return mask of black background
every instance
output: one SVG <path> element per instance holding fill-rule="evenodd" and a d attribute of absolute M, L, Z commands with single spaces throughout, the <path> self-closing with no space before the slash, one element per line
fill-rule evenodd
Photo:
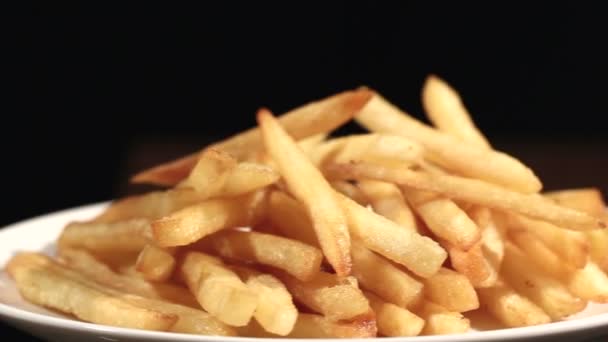
<path fill-rule="evenodd" d="M 583 3 L 489 2 L 335 2 L 315 6 L 310 2 L 259 3 L 219 5 L 201 1 L 194 5 L 137 3 L 67 5 L 48 2 L 33 4 L 9 31 L 15 45 L 10 50 L 17 58 L 8 66 L 18 76 L 7 85 L 17 92 L 4 103 L 17 102 L 4 108 L 1 138 L 4 187 L 0 225 L 54 210 L 107 199 L 141 190 L 127 185 L 126 177 L 137 169 L 189 152 L 207 143 L 253 125 L 255 109 L 266 105 L 278 114 L 302 103 L 363 84 L 376 89 L 414 115 L 423 118 L 419 91 L 426 74 L 437 73 L 459 90 L 478 124 L 497 147 L 520 157 L 538 172 L 548 188 L 597 185 L 608 192 L 606 172 L 606 77 L 608 21 L 601 7 Z"/>

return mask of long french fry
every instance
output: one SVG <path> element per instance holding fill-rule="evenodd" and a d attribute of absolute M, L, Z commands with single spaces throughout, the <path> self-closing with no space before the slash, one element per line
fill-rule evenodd
<path fill-rule="evenodd" d="M 152 244 L 147 244 L 139 254 L 135 264 L 135 269 L 146 279 L 150 281 L 164 282 L 170 278 L 175 267 L 176 262 L 174 257 L 170 251 L 156 246 Z"/>
<path fill-rule="evenodd" d="M 440 335 L 464 333 L 470 330 L 470 320 L 464 317 L 461 313 L 450 311 L 439 305 L 426 300 L 421 303 L 419 307 L 414 310 L 414 313 L 425 321 L 424 327 L 420 335 Z"/>
<path fill-rule="evenodd" d="M 372 180 L 360 180 L 357 185 L 368 199 L 374 211 L 383 216 L 406 228 L 416 228 L 416 223 L 414 215 L 411 209 L 406 202 L 399 188 L 395 184 Z"/>
<path fill-rule="evenodd" d="M 267 152 L 277 164 L 278 169 L 286 183 L 288 188 L 293 195 L 306 206 L 321 247 L 325 256 L 336 272 L 342 276 L 348 275 L 351 269 L 350 246 L 350 237 L 344 214 L 333 196 L 334 191 L 320 172 L 314 167 L 288 134 L 284 131 L 271 113 L 261 109 L 258 113 L 258 119 Z"/>
<path fill-rule="evenodd" d="M 446 268 L 441 268 L 436 274 L 423 280 L 424 284 L 424 295 L 431 301 L 440 305 L 450 311 L 463 312 L 474 310 L 479 308 L 479 302 L 475 290 L 469 280 L 462 274 Z"/>
<path fill-rule="evenodd" d="M 379 333 L 385 336 L 391 337 L 408 336 L 416 336 L 420 334 L 425 324 L 424 320 L 414 314 L 408 310 L 392 303 L 383 300 L 372 293 L 366 292 L 365 294 L 369 301 L 371 306 L 375 313 Z"/>
<path fill-rule="evenodd" d="M 79 248 L 99 253 L 114 253 L 133 252 L 138 253 L 152 238 L 152 231 L 150 223 L 147 219 L 133 219 L 111 223 L 83 222 L 74 222 L 67 225 L 62 232 L 58 240 L 58 249 L 73 248 Z"/>

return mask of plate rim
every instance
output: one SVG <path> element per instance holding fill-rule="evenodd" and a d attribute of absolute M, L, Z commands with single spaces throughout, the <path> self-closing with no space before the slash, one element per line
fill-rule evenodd
<path fill-rule="evenodd" d="M 0 302 L 0 317 L 10 325 L 14 322 L 21 322 L 51 328 L 67 330 L 76 333 L 96 333 L 128 338 L 141 338 L 153 341 L 172 339 L 178 341 L 215 341 L 219 340 L 231 342 L 252 342 L 282 340 L 287 341 L 317 341 L 321 340 L 334 341 L 346 340 L 338 338 L 316 339 L 294 338 L 286 338 L 282 337 L 272 338 L 241 337 L 221 336 L 193 335 L 181 333 L 151 331 L 102 325 L 78 320 L 67 317 L 57 317 L 29 311 L 24 309 Z M 353 341 L 369 341 L 430 342 L 449 341 L 453 342 L 476 341 L 492 341 L 517 340 L 544 337 L 548 337 L 598 329 L 603 327 L 608 328 L 608 312 L 587 317 L 532 326 L 481 331 L 472 331 L 460 334 L 406 337 L 384 337 L 347 339 Z M 51 212 L 18 221 L 0 228 L 0 242 L 2 237 L 30 226 L 34 226 L 38 223 L 61 216 L 74 216 L 83 211 L 99 212 L 111 201 L 101 201 Z M 13 253 L 20 248 L 15 245 L 8 252 Z"/>

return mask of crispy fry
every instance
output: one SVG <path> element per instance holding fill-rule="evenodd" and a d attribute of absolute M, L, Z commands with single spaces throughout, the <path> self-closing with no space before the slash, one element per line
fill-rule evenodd
<path fill-rule="evenodd" d="M 464 317 L 461 313 L 450 311 L 437 304 L 425 300 L 414 312 L 417 316 L 421 317 L 425 322 L 421 335 L 436 335 L 455 334 L 467 332 L 470 328 L 470 320 Z"/>
<path fill-rule="evenodd" d="M 526 231 L 510 231 L 508 235 L 512 242 L 524 252 L 530 261 L 545 272 L 555 278 L 559 279 L 575 271 L 575 267 L 567 263 L 536 236 L 530 232 Z"/>
<path fill-rule="evenodd" d="M 155 242 L 162 247 L 180 246 L 189 244 L 222 229 L 255 224 L 264 210 L 265 202 L 265 192 L 255 192 L 244 196 L 222 199 L 211 199 L 180 210 L 153 222 L 152 227 Z"/>
<path fill-rule="evenodd" d="M 342 321 L 336 322 L 328 319 L 320 315 L 303 313 L 299 313 L 296 323 L 292 331 L 285 337 L 292 338 L 365 338 L 376 336 L 377 329 L 375 320 L 371 317 L 366 316 L 350 321 Z M 238 329 L 241 336 L 268 338 L 277 337 L 279 336 L 268 333 L 255 322 L 251 322 L 247 327 Z"/>
<path fill-rule="evenodd" d="M 461 200 L 495 209 L 508 210 L 534 218 L 547 221 L 568 229 L 577 230 L 586 230 L 602 228 L 606 228 L 606 223 L 601 219 L 579 211 L 559 206 L 547 200 L 536 194 L 523 194 L 495 185 L 474 179 L 463 178 L 458 176 L 431 174 L 404 169 L 399 169 L 386 166 L 359 163 L 357 164 L 336 164 L 331 167 L 334 173 L 339 173 L 344 178 L 368 178 L 386 181 L 418 189 L 436 192 L 444 195 L 449 198 Z"/>
<path fill-rule="evenodd" d="M 221 190 L 221 196 L 225 197 L 242 195 L 268 186 L 276 182 L 279 178 L 279 174 L 272 168 L 266 165 L 252 162 L 241 162 L 230 172 Z"/>
<path fill-rule="evenodd" d="M 74 222 L 67 225 L 62 232 L 58 240 L 58 249 L 73 248 L 79 248 L 98 253 L 138 253 L 152 238 L 152 232 L 149 221 L 145 219 L 131 219 L 131 220 L 108 223 L 84 222 Z"/>
<path fill-rule="evenodd" d="M 201 153 L 196 164 L 186 179 L 185 179 L 176 186 L 179 188 L 192 188 L 199 193 L 202 199 L 210 198 L 219 193 L 230 173 L 237 166 L 237 160 L 226 152 L 218 149 L 209 149 Z"/>
<path fill-rule="evenodd" d="M 295 200 L 283 192 L 279 191 L 272 191 L 269 199 L 268 218 L 274 227 L 278 229 L 284 236 L 300 241 L 312 246 L 319 246 L 318 240 L 313 228 L 312 223 L 303 206 Z"/>
<path fill-rule="evenodd" d="M 552 200 L 559 205 L 585 212 L 594 216 L 603 216 L 606 212 L 606 204 L 603 199 L 600 191 L 596 188 L 581 188 L 579 189 L 572 189 L 556 191 L 544 193 L 544 196 Z"/>
<path fill-rule="evenodd" d="M 575 271 L 567 277 L 566 281 L 569 289 L 573 294 L 583 299 L 600 303 L 608 303 L 608 277 L 595 262 L 589 261 L 584 268 Z"/>
<path fill-rule="evenodd" d="M 436 274 L 423 280 L 424 284 L 424 295 L 431 301 L 440 305 L 450 311 L 464 312 L 473 310 L 479 308 L 479 302 L 475 290 L 469 280 L 464 275 L 449 269 L 442 267 Z"/>
<path fill-rule="evenodd" d="M 335 190 L 352 199 L 361 205 L 365 206 L 369 204 L 369 200 L 362 190 L 355 185 L 347 181 L 343 181 L 337 180 L 339 181 L 332 181 L 330 184 Z"/>
<path fill-rule="evenodd" d="M 391 337 L 408 336 L 418 336 L 423 329 L 425 321 L 408 310 L 404 308 L 383 300 L 372 293 L 366 292 L 365 294 L 369 301 L 371 306 L 375 313 L 379 333 L 385 336 Z"/>
<path fill-rule="evenodd" d="M 152 244 L 147 244 L 142 250 L 138 256 L 135 265 L 136 270 L 141 273 L 146 280 L 161 282 L 168 280 L 172 274 L 176 263 L 175 259 L 170 251 L 156 246 Z"/>
<path fill-rule="evenodd" d="M 290 192 L 300 201 L 304 204 L 311 219 L 320 245 L 325 256 L 336 272 L 342 276 L 348 275 L 351 269 L 350 246 L 350 237 L 344 214 L 333 196 L 333 190 L 318 170 L 309 162 L 307 158 L 295 144 L 292 139 L 281 127 L 271 113 L 262 109 L 258 114 L 258 119 L 267 152 L 277 164 L 278 169 L 285 181 Z"/>
<path fill-rule="evenodd" d="M 361 180 L 357 184 L 369 201 L 375 212 L 404 227 L 409 228 L 416 228 L 416 223 L 414 215 L 412 211 L 406 202 L 399 188 L 395 184 L 372 180 Z"/>
<path fill-rule="evenodd" d="M 403 136 L 419 142 L 428 150 L 427 157 L 442 167 L 470 177 L 474 177 L 515 190 L 528 193 L 538 192 L 542 188 L 542 184 L 530 169 L 515 159 L 503 153 L 465 143 L 449 135 L 432 129 L 404 113 L 379 95 L 377 93 L 356 117 L 357 121 L 365 127 L 374 132 L 394 134 Z"/>

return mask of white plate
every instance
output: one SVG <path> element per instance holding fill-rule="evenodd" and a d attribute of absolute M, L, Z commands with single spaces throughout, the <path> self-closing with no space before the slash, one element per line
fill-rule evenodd
<path fill-rule="evenodd" d="M 27 303 L 19 295 L 12 281 L 4 272 L 0 270 L 0 317 L 7 322 L 21 329 L 48 340 L 63 341 L 101 340 L 110 341 L 219 341 L 242 342 L 269 342 L 277 339 L 234 338 L 216 337 L 154 332 L 97 325 L 78 321 Z M 482 327 L 476 326 L 477 330 L 466 334 L 405 338 L 392 338 L 370 339 L 374 341 L 414 342 L 449 341 L 457 342 L 470 341 L 501 341 L 548 340 L 563 339 L 581 341 L 597 336 L 602 333 L 608 334 L 608 305 L 594 305 L 589 306 L 585 311 L 564 321 L 540 326 L 510 329 L 483 331 Z M 19 251 L 43 251 L 49 254 L 54 253 L 54 242 L 64 225 L 71 221 L 88 219 L 101 211 L 106 204 L 101 203 L 67 210 L 20 222 L 0 230 L 0 265 L 4 265 L 13 254 Z M 601 341 L 594 338 L 586 341 Z"/>

